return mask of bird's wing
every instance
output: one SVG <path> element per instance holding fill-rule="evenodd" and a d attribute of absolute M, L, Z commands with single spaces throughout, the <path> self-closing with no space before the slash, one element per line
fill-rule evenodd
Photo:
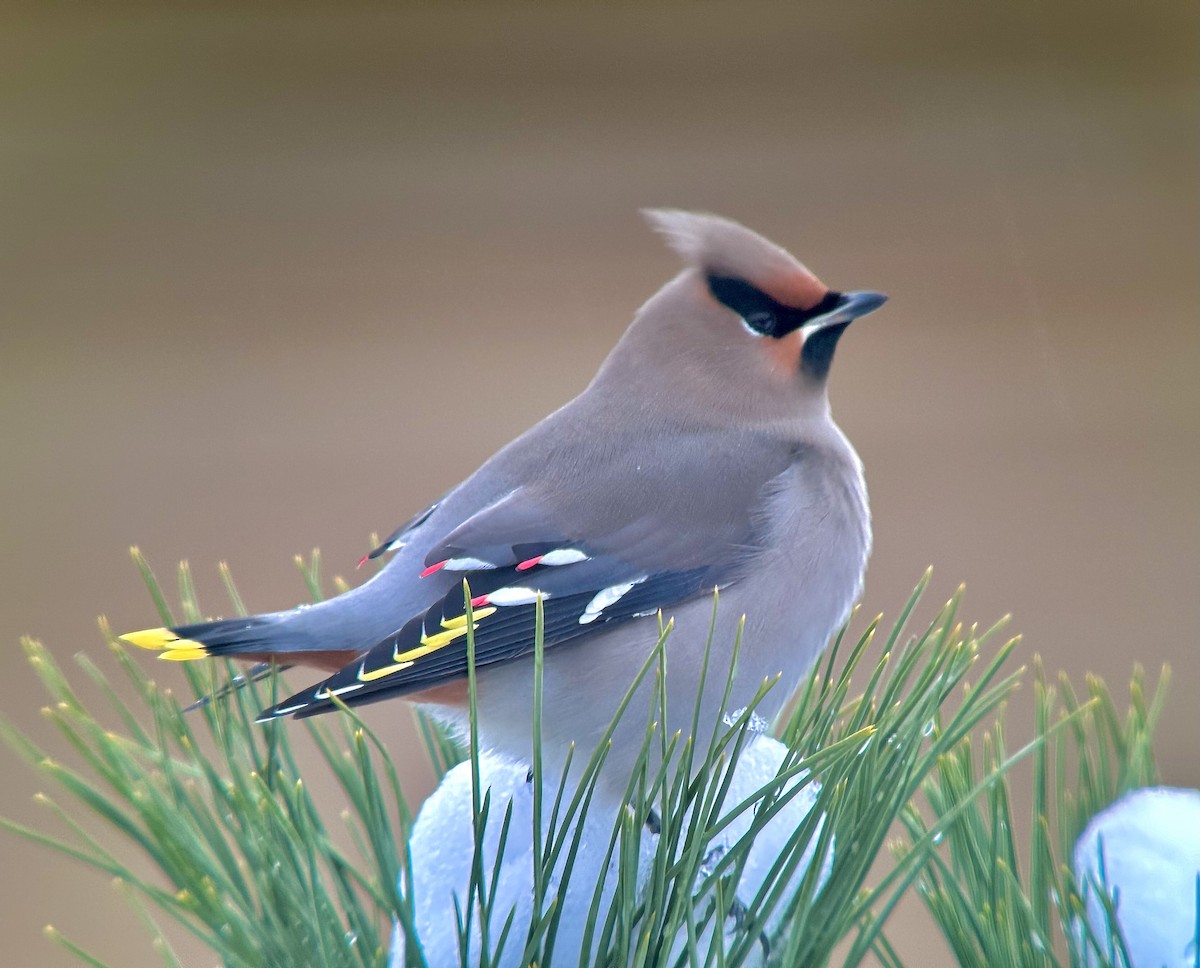
<path fill-rule="evenodd" d="M 571 537 L 557 522 L 563 519 L 532 494 L 520 489 L 467 519 L 434 546 L 425 559 L 423 578 L 439 571 L 461 575 L 471 591 L 476 666 L 518 658 L 533 651 L 536 602 L 542 600 L 545 647 L 550 648 L 727 585 L 736 578 L 753 549 L 752 521 L 748 515 L 740 528 L 727 521 L 669 520 L 654 514 L 610 521 L 610 527 L 590 538 Z M 333 696 L 351 705 L 419 691 L 465 674 L 467 667 L 467 615 L 462 587 L 457 582 L 441 599 L 335 675 L 263 712 L 263 720 L 289 715 L 308 716 L 334 708 Z"/>
<path fill-rule="evenodd" d="M 361 567 L 366 561 L 375 559 L 389 552 L 395 551 L 405 546 L 407 537 L 428 520 L 433 513 L 438 507 L 440 502 L 435 502 L 427 507 L 394 530 L 391 534 L 359 561 L 357 566 Z"/>

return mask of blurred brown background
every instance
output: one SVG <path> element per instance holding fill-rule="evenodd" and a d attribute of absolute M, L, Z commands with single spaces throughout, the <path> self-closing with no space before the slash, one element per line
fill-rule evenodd
<path fill-rule="evenodd" d="M 474 468 L 494 449 L 583 387 L 636 308 L 678 265 L 635 215 L 645 205 L 695 206 L 739 218 L 791 248 L 834 286 L 888 291 L 890 305 L 849 332 L 834 368 L 834 410 L 866 462 L 878 531 L 865 608 L 894 614 L 927 563 L 936 565 L 931 605 L 967 581 L 967 617 L 986 623 L 1006 612 L 1049 666 L 1126 682 L 1132 662 L 1176 671 L 1159 750 L 1168 782 L 1200 786 L 1197 622 L 1200 617 L 1200 404 L 1197 6 L 1187 3 L 942 2 L 913 4 L 454 5 L 371 9 L 329 4 L 195 8 L 6 6 L 0 30 L 0 666 L 2 712 L 42 736 L 41 696 L 16 644 L 20 633 L 40 635 L 60 657 L 103 650 L 93 620 L 104 611 L 119 630 L 153 624 L 154 613 L 125 552 L 138 542 L 164 575 L 181 556 L 192 560 L 207 609 L 225 611 L 215 563 L 227 558 L 252 609 L 285 607 L 305 597 L 290 557 L 319 544 L 330 571 L 349 576 L 372 531 L 387 531 Z M 99 874 L 2 836 L 5 964 L 64 965 L 70 959 L 39 936 L 49 920 L 117 966 L 158 964 L 139 925 Z M 5 752 L 0 814 L 46 825 L 29 771 Z M 401 705 L 373 711 L 421 794 L 429 787 Z M 945 964 L 914 906 L 898 916 L 893 931 L 914 964 Z M 187 964 L 210 963 L 184 940 Z"/>

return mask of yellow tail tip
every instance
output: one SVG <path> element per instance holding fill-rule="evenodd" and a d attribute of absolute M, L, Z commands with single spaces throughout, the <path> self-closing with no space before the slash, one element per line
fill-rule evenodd
<path fill-rule="evenodd" d="M 172 643 L 179 641 L 178 637 L 169 628 L 156 628 L 122 634 L 120 640 L 137 647 L 149 650 L 158 651 L 168 647 Z"/>
<path fill-rule="evenodd" d="M 203 647 L 182 647 L 187 640 L 182 640 L 177 644 L 159 654 L 160 659 L 172 661 L 187 661 L 207 657 L 208 653 Z"/>
<path fill-rule="evenodd" d="M 119 637 L 122 641 L 137 647 L 153 651 L 165 651 L 174 658 L 192 658 L 197 656 L 189 655 L 174 656 L 175 652 L 206 654 L 202 643 L 188 639 L 181 639 L 172 630 L 165 628 L 157 628 L 123 634 Z"/>

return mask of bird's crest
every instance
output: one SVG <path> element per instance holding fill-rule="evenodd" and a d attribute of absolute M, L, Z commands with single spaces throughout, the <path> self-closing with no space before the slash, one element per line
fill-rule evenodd
<path fill-rule="evenodd" d="M 829 290 L 816 276 L 786 250 L 734 221 L 714 215 L 670 209 L 644 209 L 643 214 L 649 223 L 688 264 L 706 274 L 742 280 L 788 306 L 799 309 L 810 309 L 820 303 Z"/>

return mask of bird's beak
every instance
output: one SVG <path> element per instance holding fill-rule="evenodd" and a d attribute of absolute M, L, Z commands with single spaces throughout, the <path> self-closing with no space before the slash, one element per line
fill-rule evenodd
<path fill-rule="evenodd" d="M 813 332 L 834 325 L 844 325 L 879 308 L 886 302 L 888 297 L 881 293 L 866 291 L 843 293 L 832 309 L 807 321 L 802 328 L 806 332 Z"/>

